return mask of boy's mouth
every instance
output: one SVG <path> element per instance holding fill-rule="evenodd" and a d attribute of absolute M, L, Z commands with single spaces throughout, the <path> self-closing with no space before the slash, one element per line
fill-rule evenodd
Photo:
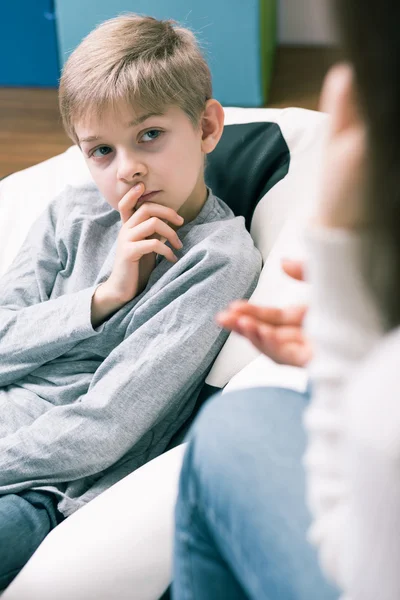
<path fill-rule="evenodd" d="M 136 204 L 136 208 L 137 208 L 144 203 L 152 201 L 155 196 L 161 191 L 159 190 L 156 191 L 148 192 L 145 194 L 144 194 L 141 196 Z"/>

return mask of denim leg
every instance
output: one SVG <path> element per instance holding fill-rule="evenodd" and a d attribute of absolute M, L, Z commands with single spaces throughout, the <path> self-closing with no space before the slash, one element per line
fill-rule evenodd
<path fill-rule="evenodd" d="M 176 516 L 175 558 L 173 591 L 175 600 L 337 600 L 339 594 L 325 580 L 320 571 L 315 550 L 306 542 L 306 533 L 310 523 L 310 517 L 305 505 L 305 479 L 301 462 L 306 442 L 302 424 L 303 412 L 309 397 L 290 390 L 271 388 L 258 388 L 229 393 L 211 400 L 202 411 L 192 430 L 182 470 Z"/>
<path fill-rule="evenodd" d="M 11 494 L 0 496 L 0 590 L 5 589 L 28 561 L 45 537 L 58 523 L 61 519 L 56 507 L 56 498 L 52 494 L 32 490 L 18 494 Z"/>

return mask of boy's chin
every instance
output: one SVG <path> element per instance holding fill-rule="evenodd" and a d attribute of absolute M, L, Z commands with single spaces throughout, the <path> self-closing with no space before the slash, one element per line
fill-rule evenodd
<path fill-rule="evenodd" d="M 116 197 L 113 195 L 108 194 L 104 192 L 103 192 L 101 188 L 99 188 L 99 190 L 101 194 L 106 201 L 113 209 L 118 210 L 118 206 L 120 201 L 122 200 L 123 196 L 120 198 L 121 197 Z"/>
<path fill-rule="evenodd" d="M 117 201 L 108 199 L 109 198 L 105 197 L 106 202 L 110 205 L 113 209 L 118 211 L 118 205 L 119 203 Z"/>

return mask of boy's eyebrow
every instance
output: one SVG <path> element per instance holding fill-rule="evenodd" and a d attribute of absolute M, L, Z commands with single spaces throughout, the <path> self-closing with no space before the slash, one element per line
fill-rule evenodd
<path fill-rule="evenodd" d="M 83 138 L 82 138 L 78 140 L 80 143 L 85 142 L 90 142 L 95 141 L 101 138 L 98 137 L 100 136 L 91 136 Z"/>
<path fill-rule="evenodd" d="M 144 114 L 131 121 L 128 123 L 128 127 L 134 127 L 142 123 L 151 117 L 158 116 L 163 116 L 163 113 L 159 112 L 149 112 L 151 113 Z"/>
<path fill-rule="evenodd" d="M 133 120 L 128 123 L 127 127 L 135 127 L 142 123 L 151 117 L 158 116 L 163 116 L 163 113 L 159 112 L 152 112 L 140 116 Z M 89 142 L 96 141 L 100 139 L 100 136 L 89 136 L 78 140 L 80 143 L 85 142 Z"/>

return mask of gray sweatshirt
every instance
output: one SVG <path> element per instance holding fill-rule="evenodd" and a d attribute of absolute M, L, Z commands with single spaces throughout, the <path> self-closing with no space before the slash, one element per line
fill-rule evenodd
<path fill-rule="evenodd" d="M 95 330 L 91 324 L 91 300 L 96 287 L 110 275 L 114 260 L 117 238 L 121 225 L 119 213 L 108 205 L 94 185 L 81 188 L 68 188 L 54 200 L 33 227 L 11 268 L 0 281 L 0 494 L 15 493 L 29 488 L 51 490 L 60 496 L 59 510 L 68 515 L 131 472 L 164 451 L 173 436 L 191 414 L 198 394 L 211 365 L 228 335 L 214 324 L 215 314 L 236 298 L 249 297 L 255 287 L 262 262 L 241 217 L 235 217 L 228 206 L 211 193 L 197 218 L 178 230 L 184 246 L 175 265 L 159 257 L 145 290 Z"/>

